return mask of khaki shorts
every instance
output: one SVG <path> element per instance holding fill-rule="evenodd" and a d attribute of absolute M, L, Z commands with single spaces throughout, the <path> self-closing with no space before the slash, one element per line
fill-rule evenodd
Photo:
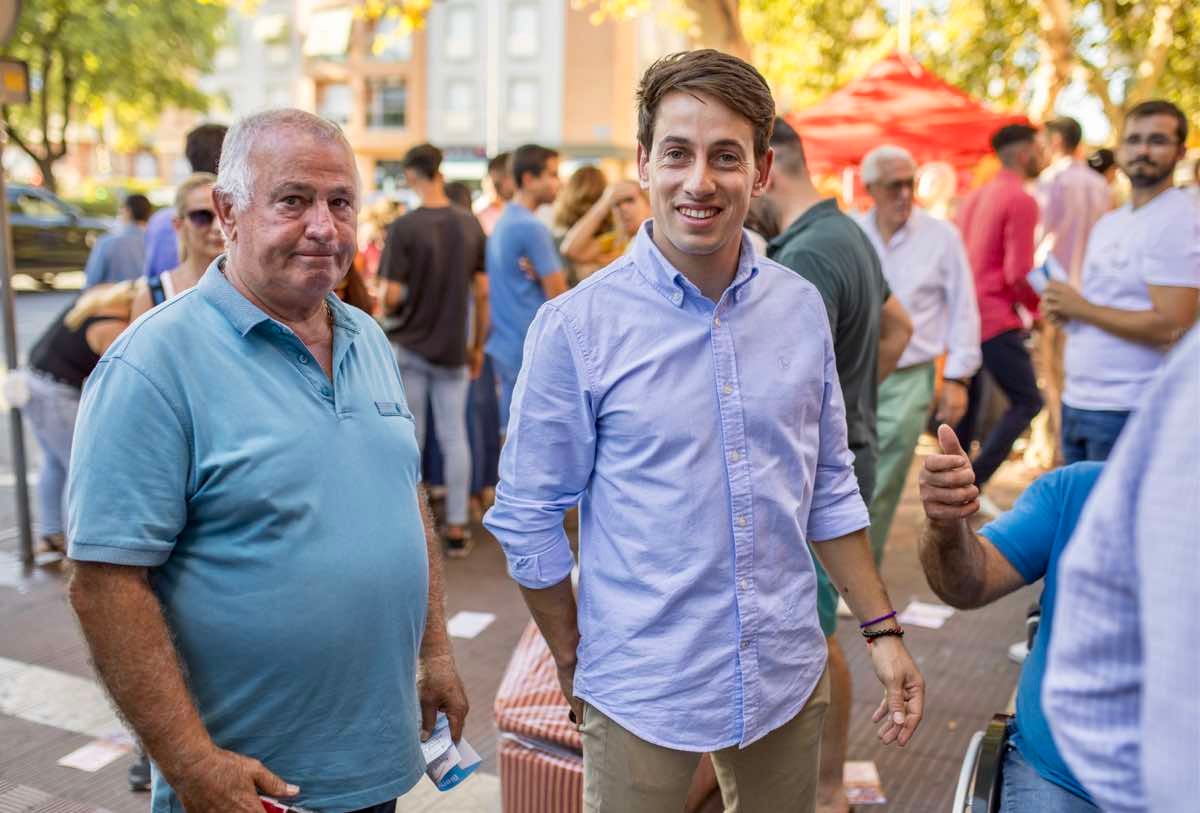
<path fill-rule="evenodd" d="M 815 803 L 822 722 L 830 701 L 829 676 L 824 673 L 803 709 L 789 722 L 742 750 L 735 746 L 713 752 L 712 757 L 727 813 L 813 813 Z M 659 813 L 681 811 L 701 754 L 674 750 L 646 742 L 619 725 L 587 703 L 581 728 L 584 754 L 584 809 L 590 813 Z"/>

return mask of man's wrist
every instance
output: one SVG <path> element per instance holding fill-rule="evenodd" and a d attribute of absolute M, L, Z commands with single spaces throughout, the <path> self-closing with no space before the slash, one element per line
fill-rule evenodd
<path fill-rule="evenodd" d="M 969 385 L 967 380 L 963 378 L 953 377 L 944 377 L 942 382 L 949 384 L 955 384 L 964 388 L 967 389 Z"/>

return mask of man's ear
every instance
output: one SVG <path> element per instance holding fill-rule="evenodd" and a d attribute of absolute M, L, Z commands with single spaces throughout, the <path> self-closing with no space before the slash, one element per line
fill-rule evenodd
<path fill-rule="evenodd" d="M 755 162 L 755 178 L 752 190 L 752 197 L 756 197 L 760 196 L 771 189 L 772 176 L 773 176 L 772 170 L 775 156 L 773 148 L 769 148 L 764 156 Z"/>
<path fill-rule="evenodd" d="M 228 195 L 222 191 L 214 188 L 212 192 L 212 200 L 222 232 L 227 241 L 233 242 L 236 238 L 236 214 L 235 209 Z"/>
<path fill-rule="evenodd" d="M 649 153 L 639 141 L 637 148 L 637 163 L 639 184 L 643 190 L 648 190 L 649 186 L 648 164 L 649 160 Z"/>

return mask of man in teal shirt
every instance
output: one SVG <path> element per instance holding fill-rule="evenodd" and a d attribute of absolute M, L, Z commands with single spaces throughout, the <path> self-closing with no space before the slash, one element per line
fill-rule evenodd
<path fill-rule="evenodd" d="M 275 111 L 248 117 L 229 131 L 214 200 L 229 247 L 194 288 L 136 321 L 107 353 L 85 389 L 69 486 L 69 555 L 77 563 L 70 594 L 101 679 L 156 765 L 152 811 L 256 811 L 259 793 L 330 813 L 388 813 L 424 772 L 418 730 L 431 730 L 437 710 L 445 711 L 457 739 L 468 707 L 446 638 L 438 548 L 418 486 L 419 458 L 412 421 L 390 345 L 372 318 L 330 295 L 354 257 L 359 183 L 350 147 L 335 126 L 301 111 Z"/>

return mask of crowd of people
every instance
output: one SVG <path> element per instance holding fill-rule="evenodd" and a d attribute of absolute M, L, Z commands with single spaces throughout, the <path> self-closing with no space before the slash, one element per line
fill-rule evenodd
<path fill-rule="evenodd" d="M 909 653 L 879 569 L 921 435 L 932 430 L 941 448 L 919 467 L 926 522 L 918 551 L 931 588 L 951 606 L 974 609 L 1041 580 L 1041 623 L 1024 662 L 1003 768 L 1004 811 L 1184 810 L 1162 790 L 1197 785 L 1166 767 L 1196 765 L 1200 717 L 1179 658 L 1198 557 L 1185 515 L 1197 481 L 1200 363 L 1200 199 L 1172 180 L 1186 152 L 1187 119 L 1170 101 L 1146 101 L 1129 109 L 1115 151 L 1082 157 L 1082 130 L 1072 118 L 1000 128 L 990 140 L 1001 169 L 961 201 L 951 222 L 915 205 L 918 164 L 903 146 L 878 144 L 859 168 L 872 208 L 852 215 L 817 190 L 800 133 L 778 116 L 767 84 L 749 63 L 714 51 L 689 51 L 656 61 L 639 82 L 636 180 L 582 165 L 562 184 L 557 151 L 530 143 L 489 161 L 486 197 L 445 179 L 438 147 L 418 144 L 403 157 L 404 180 L 419 206 L 366 211 L 350 147 L 338 127 L 298 110 L 272 111 L 188 134 L 189 175 L 162 213 L 130 195 L 122 230 L 97 245 L 84 291 L 30 354 L 28 415 L 44 454 L 39 492 L 42 542 L 74 560 L 71 596 L 101 678 L 155 765 L 154 810 L 252 810 L 260 793 L 321 810 L 387 812 L 423 771 L 418 740 L 444 711 L 457 739 L 469 707 L 444 628 L 440 556 L 466 557 L 481 514 L 549 647 L 583 744 L 585 808 L 619 812 L 681 809 L 705 753 L 726 810 L 842 813 L 852 690 L 838 612 L 854 615 L 885 696 L 875 716 L 882 743 L 907 745 L 924 715 L 924 679 Z M 985 488 L 1043 410 L 1061 462 L 1004 511 Z M 1129 181 L 1128 201 L 1113 208 L 1112 162 Z M 579 506 L 579 542 L 564 532 L 564 513 Z M 1149 748 L 1147 715 L 1172 729 Z M 140 762 L 130 783 L 149 785 L 150 763 Z M 424 492 L 444 497 L 436 523 Z"/>

